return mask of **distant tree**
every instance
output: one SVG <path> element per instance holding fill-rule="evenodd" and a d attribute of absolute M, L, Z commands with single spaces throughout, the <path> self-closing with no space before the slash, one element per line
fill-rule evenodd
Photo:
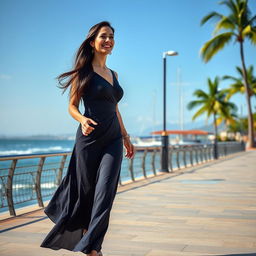
<path fill-rule="evenodd" d="M 214 143 L 215 149 L 214 157 L 218 159 L 217 148 L 217 136 L 218 134 L 217 127 L 223 120 L 226 124 L 230 124 L 235 122 L 235 120 L 237 108 L 235 104 L 227 101 L 226 94 L 223 90 L 219 90 L 219 84 L 220 78 L 216 77 L 214 81 L 211 81 L 208 77 L 208 93 L 200 89 L 194 91 L 193 95 L 199 98 L 190 102 L 187 106 L 189 110 L 193 109 L 196 107 L 200 107 L 198 111 L 193 115 L 192 120 L 194 120 L 202 114 L 206 114 L 208 120 L 213 115 L 213 119 L 215 139 Z"/>
<path fill-rule="evenodd" d="M 248 131 L 249 147 L 255 147 L 253 121 L 251 106 L 250 95 L 250 87 L 248 81 L 244 56 L 244 47 L 243 43 L 246 38 L 254 45 L 256 44 L 256 15 L 252 16 L 248 4 L 248 0 L 225 0 L 220 2 L 220 4 L 224 4 L 229 10 L 228 16 L 219 13 L 214 11 L 205 16 L 201 21 L 201 25 L 205 24 L 208 20 L 212 19 L 217 20 L 217 23 L 214 30 L 214 37 L 203 45 L 204 46 L 200 49 L 200 53 L 202 57 L 204 62 L 208 62 L 211 58 L 233 39 L 234 39 L 234 42 L 238 42 L 240 47 L 240 53 L 242 65 L 242 70 L 245 88 L 245 92 L 248 111 Z M 225 32 L 217 34 L 222 30 L 227 31 Z"/>
<path fill-rule="evenodd" d="M 235 121 L 235 122 L 228 125 L 228 129 L 226 129 L 230 132 L 235 132 L 233 133 L 239 132 L 244 135 L 248 130 L 248 126 L 247 117 L 242 117 L 244 118 L 240 118 Z M 254 129 L 256 129 L 256 113 L 253 114 L 254 124 Z"/>

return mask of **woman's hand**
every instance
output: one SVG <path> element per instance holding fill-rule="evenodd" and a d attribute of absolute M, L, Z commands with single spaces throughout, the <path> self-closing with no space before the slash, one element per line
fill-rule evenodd
<path fill-rule="evenodd" d="M 97 124 L 93 119 L 85 117 L 81 122 L 82 133 L 86 136 L 92 132 L 95 128 L 89 125 L 90 124 L 92 124 L 97 125 Z"/>
<path fill-rule="evenodd" d="M 135 151 L 134 153 L 134 147 L 132 143 L 131 142 L 129 137 L 125 137 L 123 140 L 124 142 L 124 146 L 126 150 L 126 152 L 125 157 L 129 158 L 133 158 L 134 156 Z"/>

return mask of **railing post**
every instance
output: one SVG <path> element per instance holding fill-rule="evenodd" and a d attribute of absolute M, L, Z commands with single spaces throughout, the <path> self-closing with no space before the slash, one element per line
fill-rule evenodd
<path fill-rule="evenodd" d="M 225 142 L 224 147 L 224 156 L 227 156 L 227 146 Z"/>
<path fill-rule="evenodd" d="M 241 151 L 245 151 L 245 143 L 242 139 L 241 144 Z"/>
<path fill-rule="evenodd" d="M 169 163 L 171 172 L 173 172 L 172 155 L 173 157 L 173 147 L 169 147 Z"/>
<path fill-rule="evenodd" d="M 207 162 L 207 154 L 206 147 L 207 146 L 203 145 L 203 150 L 204 162 Z"/>
<path fill-rule="evenodd" d="M 41 176 L 44 163 L 45 159 L 45 157 L 41 157 L 40 160 L 37 171 L 35 186 L 35 187 L 37 198 L 38 203 L 39 207 L 44 207 L 43 200 L 42 201 L 41 186 Z"/>
<path fill-rule="evenodd" d="M 133 170 L 133 158 L 130 158 L 129 161 L 129 170 L 132 181 L 135 181 Z"/>
<path fill-rule="evenodd" d="M 61 161 L 58 174 L 57 177 L 57 185 L 59 186 L 61 182 L 63 173 L 64 166 L 66 161 L 67 155 L 63 155 Z"/>
<path fill-rule="evenodd" d="M 186 156 L 186 146 L 184 146 L 183 149 L 183 157 L 184 167 L 186 168 L 187 167 Z"/>
<path fill-rule="evenodd" d="M 142 165 L 141 165 L 143 173 L 144 178 L 147 178 L 145 166 L 145 161 L 147 153 L 147 149 L 144 149 L 144 151 L 142 161 Z"/>
<path fill-rule="evenodd" d="M 189 152 L 190 150 L 190 161 L 192 167 L 193 165 L 193 146 L 191 146 Z"/>
<path fill-rule="evenodd" d="M 156 175 L 155 160 L 156 150 L 157 149 L 153 149 L 152 154 L 151 160 L 151 164 L 154 175 L 155 177 Z"/>
<path fill-rule="evenodd" d="M 211 145 L 208 145 L 208 149 L 209 159 L 212 160 L 212 149 Z"/>
<path fill-rule="evenodd" d="M 198 164 L 199 163 L 198 154 L 198 146 L 195 146 L 195 153 L 196 163 Z"/>
<path fill-rule="evenodd" d="M 199 155 L 200 163 L 203 163 L 202 152 L 202 147 L 200 144 L 199 149 Z"/>
<path fill-rule="evenodd" d="M 209 148 L 207 144 L 206 146 L 206 150 L 207 162 L 210 161 Z"/>
<path fill-rule="evenodd" d="M 208 151 L 208 159 L 211 160 L 212 160 L 211 150 L 211 146 L 209 145 L 207 145 Z"/>
<path fill-rule="evenodd" d="M 176 158 L 177 168 L 180 169 L 179 155 L 179 148 L 177 148 L 176 151 Z"/>
<path fill-rule="evenodd" d="M 11 216 L 16 216 L 15 208 L 14 207 L 13 196 L 12 191 L 13 177 L 15 170 L 17 162 L 17 159 L 13 159 L 15 160 L 12 160 L 11 167 L 9 169 L 8 173 L 7 186 L 6 190 L 7 200 L 9 211 Z"/>
<path fill-rule="evenodd" d="M 203 146 L 204 154 L 205 162 L 208 162 L 208 158 L 207 149 L 207 145 L 205 145 Z"/>
<path fill-rule="evenodd" d="M 221 158 L 223 155 L 223 144 L 220 145 L 220 142 L 218 142 L 218 152 L 221 152 L 219 154 Z"/>
<path fill-rule="evenodd" d="M 203 154 L 203 146 L 200 146 L 200 153 L 201 163 L 205 162 L 204 161 Z"/>
<path fill-rule="evenodd" d="M 204 162 L 207 162 L 207 157 L 205 151 L 206 153 L 205 149 L 205 145 L 202 145 L 202 150 L 203 154 Z"/>

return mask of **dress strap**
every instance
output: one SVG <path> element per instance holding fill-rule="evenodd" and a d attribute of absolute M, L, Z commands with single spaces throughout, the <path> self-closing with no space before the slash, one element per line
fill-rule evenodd
<path fill-rule="evenodd" d="M 111 69 L 110 69 L 112 73 L 113 79 L 116 79 L 117 81 L 116 75 L 115 75 L 113 70 Z"/>

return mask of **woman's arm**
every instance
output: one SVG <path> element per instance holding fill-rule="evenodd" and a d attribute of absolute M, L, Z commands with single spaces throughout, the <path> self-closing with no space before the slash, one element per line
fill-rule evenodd
<path fill-rule="evenodd" d="M 71 116 L 76 120 L 81 123 L 84 118 L 84 116 L 80 113 L 79 108 L 79 104 L 80 98 L 77 97 L 76 93 L 74 93 L 75 91 L 76 85 L 75 87 L 76 79 L 72 82 L 71 87 L 71 93 L 69 103 L 68 110 Z"/>
<path fill-rule="evenodd" d="M 82 133 L 87 136 L 90 133 L 95 129 L 94 127 L 90 126 L 91 123 L 95 125 L 97 125 L 97 121 L 96 123 L 93 119 L 86 117 L 80 113 L 79 108 L 79 102 L 81 97 L 78 97 L 74 92 L 76 87 L 75 84 L 76 80 L 74 80 L 71 85 L 71 93 L 70 97 L 68 110 L 71 116 L 81 124 Z"/>
<path fill-rule="evenodd" d="M 121 129 L 121 133 L 123 137 L 127 136 L 128 134 L 125 128 L 121 115 L 118 108 L 118 103 L 116 106 L 116 111 L 117 115 L 120 125 Z"/>
<path fill-rule="evenodd" d="M 118 119 L 121 128 L 121 132 L 123 139 L 125 149 L 126 147 L 126 152 L 125 156 L 128 158 L 133 158 L 135 153 L 134 147 L 130 140 L 130 137 L 125 128 L 124 125 L 121 115 L 118 108 L 118 104 L 116 104 L 116 111 Z M 118 76 L 116 72 L 115 73 L 115 74 L 118 80 Z"/>
<path fill-rule="evenodd" d="M 116 111 L 120 125 L 121 129 L 121 133 L 123 137 L 127 136 L 128 134 L 125 128 L 121 115 L 118 108 L 118 103 L 116 106 Z M 116 75 L 116 79 L 118 80 L 118 76 L 117 72 L 114 71 L 115 75 Z"/>

